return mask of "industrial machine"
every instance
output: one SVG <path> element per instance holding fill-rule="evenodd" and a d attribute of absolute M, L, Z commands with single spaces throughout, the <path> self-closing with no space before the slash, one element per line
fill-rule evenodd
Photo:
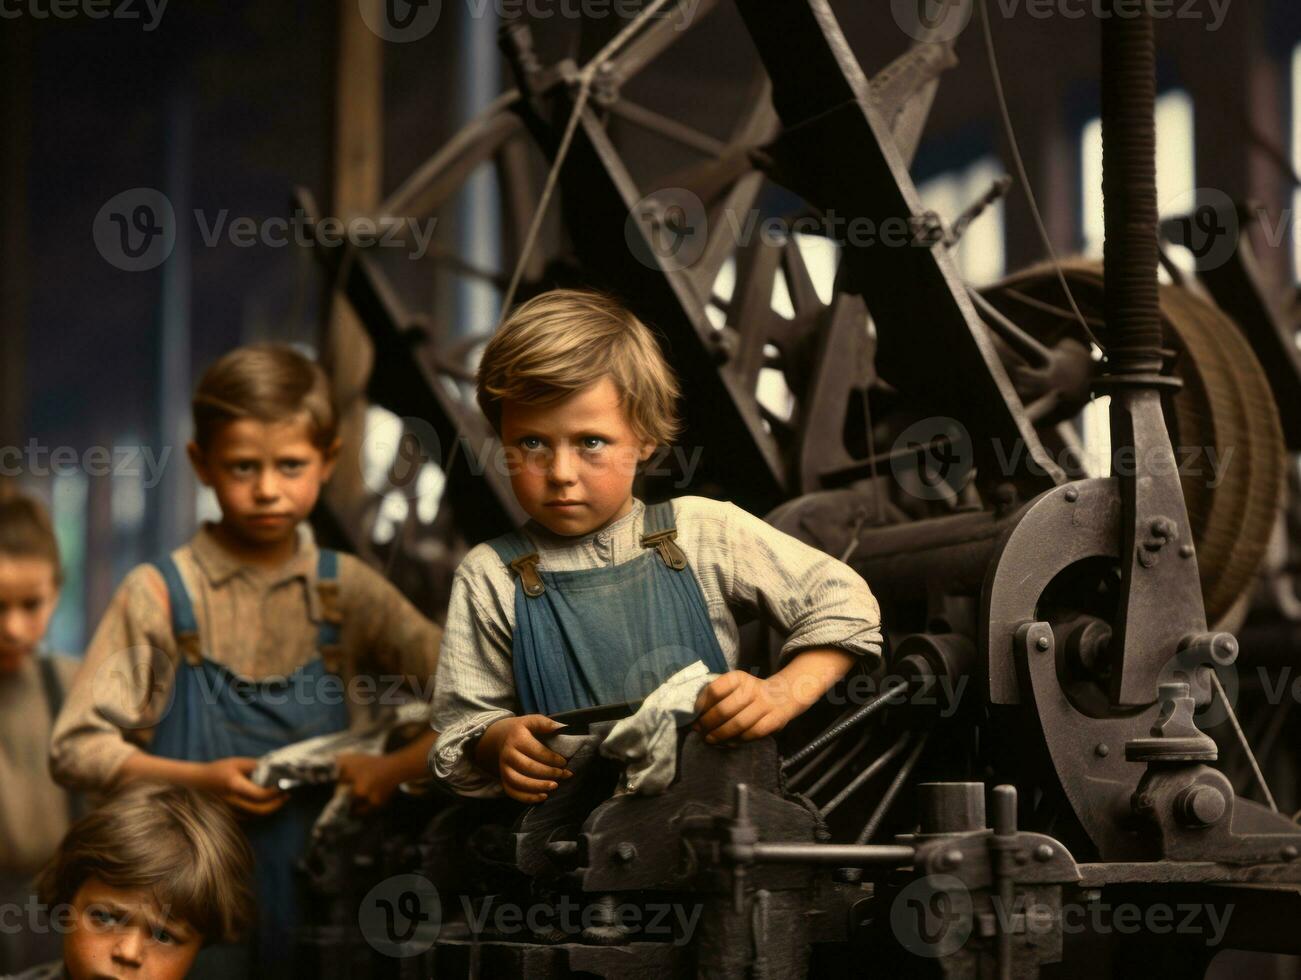
<path fill-rule="evenodd" d="M 687 492 L 725 496 L 853 566 L 880 597 L 890 650 L 881 670 L 850 677 L 781 737 L 723 750 L 683 733 L 677 779 L 662 796 L 613 795 L 618 772 L 596 749 L 612 723 L 607 711 L 570 719 L 575 779 L 527 812 L 506 801 L 405 800 L 397 812 L 324 844 L 308 863 L 323 913 L 302 944 L 320 976 L 554 977 L 1063 976 L 1201 975 L 1222 950 L 1301 954 L 1301 828 L 1296 821 L 1297 726 L 1288 712 L 1299 603 L 1291 580 L 1295 456 L 1301 445 L 1297 327 L 1264 291 L 1232 209 L 1203 202 L 1186 221 L 1158 224 L 1155 200 L 1153 24 L 1147 15 L 1104 19 L 1102 62 L 1106 246 L 1103 264 L 1053 260 L 977 291 L 960 277 L 951 251 L 1004 181 L 950 225 L 922 205 L 908 170 L 942 74 L 954 64 L 952 20 L 990 27 L 981 8 L 955 0 L 915 23 L 914 44 L 871 78 L 859 64 L 826 0 L 735 0 L 762 63 L 730 136 L 714 138 L 630 98 L 639 72 L 685 36 L 672 3 L 659 0 L 631 22 L 585 24 L 578 58 L 542 64 L 525 21 L 504 28 L 501 42 L 518 82 L 396 191 L 381 213 L 433 214 L 485 162 L 501 176 L 508 277 L 444 255 L 451 270 L 518 300 L 558 284 L 609 288 L 663 333 L 685 389 L 686 445 L 705 447 L 695 468 L 669 453 L 640 490 L 647 500 Z M 370 398 L 398 415 L 445 475 L 444 507 L 469 543 L 521 520 L 505 477 L 482 464 L 493 436 L 466 389 L 483 332 L 447 337 L 417 315 L 379 256 L 318 249 L 376 346 Z M 410 897 L 407 918 L 425 921 L 384 955 L 356 924 L 356 912 L 385 880 L 415 874 L 436 889 L 438 912 Z M 816 283 L 807 239 L 826 235 L 829 214 L 857 220 L 876 237 L 837 243 L 834 282 Z M 1077 419 L 1105 395 L 1111 466 L 1091 470 Z M 618 136 L 636 126 L 677 147 L 660 161 L 622 153 Z M 775 200 L 798 235 L 738 234 L 738 215 L 773 214 Z M 774 648 L 761 622 L 746 630 L 751 664 L 766 669 Z M 550 178 L 538 193 L 528 146 L 541 152 Z M 1192 250 L 1194 271 L 1169 259 L 1177 246 Z M 789 297 L 789 316 L 774 310 L 775 288 Z M 693 26 L 720 5 L 699 0 Z"/>

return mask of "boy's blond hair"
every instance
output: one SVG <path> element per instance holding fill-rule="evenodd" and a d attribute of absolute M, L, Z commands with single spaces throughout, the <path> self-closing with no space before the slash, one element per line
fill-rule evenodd
<path fill-rule="evenodd" d="M 638 437 L 662 446 L 671 443 L 681 428 L 676 406 L 681 390 L 651 330 L 617 300 L 605 294 L 587 290 L 557 289 L 538 295 L 515 308 L 485 348 L 477 373 L 477 400 L 496 431 L 500 434 L 502 402 L 507 399 L 528 405 L 546 405 L 561 401 L 609 375 L 618 391 L 629 422 Z"/>
<path fill-rule="evenodd" d="M 320 366 L 288 345 L 263 343 L 235 348 L 206 369 L 199 382 L 192 403 L 195 441 L 201 449 L 209 445 L 219 426 L 235 419 L 250 418 L 269 423 L 288 421 L 305 414 L 310 421 L 312 443 L 324 452 L 334 441 L 337 434 L 337 418 L 331 397 L 328 379 Z"/>
<path fill-rule="evenodd" d="M 23 558 L 43 560 L 51 564 L 56 585 L 62 583 L 62 566 L 56 538 L 48 512 L 38 501 L 20 494 L 0 498 L 0 558 Z"/>
<path fill-rule="evenodd" d="M 75 822 L 37 880 L 39 895 L 48 908 L 71 903 L 83 884 L 93 877 L 116 889 L 146 890 L 166 914 L 195 928 L 206 944 L 236 941 L 250 924 L 254 908 L 252 852 L 230 809 L 215 797 L 182 786 L 134 782 L 109 797 L 103 805 Z"/>

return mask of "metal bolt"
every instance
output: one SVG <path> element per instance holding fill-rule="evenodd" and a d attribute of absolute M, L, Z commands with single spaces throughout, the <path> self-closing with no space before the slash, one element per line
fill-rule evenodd
<path fill-rule="evenodd" d="M 1110 751 L 1109 746 L 1105 743 L 1098 743 L 1095 747 L 1095 754 L 1100 758 L 1104 758 L 1108 756 Z"/>
<path fill-rule="evenodd" d="M 1042 844 L 1035 848 L 1034 856 L 1037 861 L 1044 862 L 1051 860 L 1053 856 L 1053 848 L 1047 844 Z"/>
<path fill-rule="evenodd" d="M 1227 803 L 1222 793 L 1213 786 L 1202 784 L 1191 786 L 1182 791 L 1175 800 L 1175 811 L 1178 818 L 1185 826 L 1196 827 L 1204 827 L 1213 825 L 1223 817 L 1227 808 Z"/>
<path fill-rule="evenodd" d="M 1069 487 L 1064 494 L 1065 499 L 1069 502 L 1076 502 L 1079 496 L 1079 492 L 1077 488 L 1073 487 Z"/>
<path fill-rule="evenodd" d="M 1029 860 L 1029 856 L 1025 850 L 1018 850 L 1011 853 L 1015 863 L 1019 865 L 1025 865 Z"/>
<path fill-rule="evenodd" d="M 1041 651 L 1047 651 L 1051 644 L 1050 639 L 1045 635 L 1041 635 L 1036 639 L 1035 644 L 1036 648 Z"/>
<path fill-rule="evenodd" d="M 1290 861 L 1295 860 L 1298 856 L 1298 848 L 1294 845 L 1287 845 L 1282 848 L 1281 854 L 1284 859 Z"/>
<path fill-rule="evenodd" d="M 1190 543 L 1185 543 L 1180 547 L 1179 552 L 1180 556 L 1186 559 L 1193 557 L 1195 551 L 1194 546 Z"/>
<path fill-rule="evenodd" d="M 615 857 L 622 862 L 630 862 L 636 858 L 637 852 L 635 845 L 630 842 L 625 841 L 619 843 L 615 849 Z"/>
<path fill-rule="evenodd" d="M 943 854 L 940 859 L 940 863 L 943 868 L 948 869 L 955 868 L 963 863 L 964 857 L 963 853 L 957 849 L 951 849 Z"/>

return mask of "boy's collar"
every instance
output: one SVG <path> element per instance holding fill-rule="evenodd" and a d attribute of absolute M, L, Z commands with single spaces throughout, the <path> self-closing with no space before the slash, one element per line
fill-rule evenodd
<path fill-rule="evenodd" d="M 310 526 L 305 522 L 300 523 L 296 530 L 297 538 L 296 549 L 292 558 L 272 573 L 244 563 L 227 551 L 219 542 L 213 531 L 211 522 L 205 522 L 191 541 L 191 551 L 196 564 L 213 586 L 220 586 L 241 571 L 252 570 L 257 574 L 267 575 L 274 583 L 297 577 L 303 577 L 309 582 L 315 579 L 318 550 Z"/>
<path fill-rule="evenodd" d="M 605 526 L 581 535 L 574 536 L 557 534 L 534 519 L 529 519 L 524 528 L 535 541 L 550 548 L 572 547 L 589 541 L 599 534 L 609 535 L 620 531 L 630 525 L 635 525 L 640 522 L 644 506 L 641 500 L 634 496 L 629 513 Z"/>

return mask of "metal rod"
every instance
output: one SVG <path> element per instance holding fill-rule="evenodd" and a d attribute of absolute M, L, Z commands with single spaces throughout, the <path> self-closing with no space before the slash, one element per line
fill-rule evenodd
<path fill-rule="evenodd" d="M 868 730 L 863 732 L 859 739 L 851 749 L 845 753 L 820 776 L 816 782 L 803 792 L 805 796 L 811 797 L 815 794 L 831 779 L 865 748 L 871 737 L 872 731 Z"/>
<path fill-rule="evenodd" d="M 837 737 L 865 720 L 884 706 L 888 699 L 907 689 L 909 685 L 906 680 L 901 680 L 885 689 L 874 699 L 856 710 L 848 717 L 834 724 L 811 742 L 783 761 L 782 768 L 786 769 L 807 758 Z"/>
<path fill-rule="evenodd" d="M 854 845 L 779 843 L 758 843 L 752 846 L 753 861 L 768 863 L 792 863 L 825 864 L 841 867 L 876 865 L 896 866 L 904 864 L 911 864 L 915 857 L 916 851 L 914 847 L 905 845 Z"/>
<path fill-rule="evenodd" d="M 1050 350 L 1003 314 L 973 287 L 968 286 L 968 293 L 989 328 L 1005 342 L 1010 348 L 1033 366 L 1048 367 L 1052 360 L 1052 354 Z"/>
<path fill-rule="evenodd" d="M 796 773 L 787 780 L 787 789 L 793 788 L 805 778 L 813 772 L 835 752 L 837 745 L 833 742 L 828 745 Z"/>
<path fill-rule="evenodd" d="M 923 733 L 895 776 L 878 806 L 856 840 L 856 844 L 865 844 L 876 833 L 899 792 L 919 760 L 930 736 L 930 731 Z"/>
<path fill-rule="evenodd" d="M 833 799 L 820 809 L 821 816 L 825 817 L 835 810 L 838 806 L 864 783 L 878 773 L 881 769 L 906 748 L 912 738 L 912 732 L 907 732 L 883 754 L 872 762 L 836 795 Z"/>
<path fill-rule="evenodd" d="M 1214 669 L 1207 668 L 1215 691 L 1225 708 L 1228 719 L 1242 746 L 1257 781 L 1271 810 L 1277 814 L 1278 807 L 1243 730 L 1240 725 L 1233 707 L 1226 695 L 1223 687 Z"/>

